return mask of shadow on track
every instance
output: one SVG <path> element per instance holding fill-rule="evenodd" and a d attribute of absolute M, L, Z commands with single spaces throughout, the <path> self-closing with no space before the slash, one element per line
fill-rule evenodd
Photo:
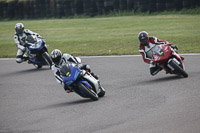
<path fill-rule="evenodd" d="M 184 79 L 184 78 L 178 75 L 173 76 L 166 77 L 154 79 L 150 80 L 152 79 L 146 81 L 142 81 L 134 84 L 136 86 L 147 85 L 154 84 L 160 82 L 167 82 L 177 80 Z"/>
<path fill-rule="evenodd" d="M 59 103 L 54 104 L 39 108 L 35 109 L 36 110 L 45 110 L 59 108 L 70 106 L 74 106 L 75 105 L 87 103 L 93 102 L 95 102 L 90 99 L 79 99 L 81 100 L 67 102 Z"/>
<path fill-rule="evenodd" d="M 135 87 L 139 86 L 137 87 L 142 86 L 152 85 L 154 84 L 168 82 L 178 80 L 184 79 L 184 78 L 178 75 L 170 75 L 172 76 L 163 77 L 155 78 L 157 79 L 153 78 L 148 80 L 145 80 L 141 81 L 141 80 L 138 82 L 130 82 L 130 81 L 125 84 L 121 84 L 124 85 L 119 88 L 128 88 L 132 87 L 130 88 Z"/>
<path fill-rule="evenodd" d="M 51 70 L 47 68 L 42 68 L 38 69 L 34 68 L 32 69 L 30 69 L 18 71 L 6 73 L 2 74 L 2 76 L 17 76 L 21 75 L 34 73 L 48 70 Z"/>

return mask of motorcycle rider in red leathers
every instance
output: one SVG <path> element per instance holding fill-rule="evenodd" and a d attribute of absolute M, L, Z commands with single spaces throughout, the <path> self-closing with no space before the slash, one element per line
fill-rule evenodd
<path fill-rule="evenodd" d="M 143 58 L 144 62 L 150 64 L 150 74 L 154 76 L 155 75 L 160 71 L 163 69 L 155 63 L 153 61 L 153 51 L 156 50 L 154 46 L 157 45 L 163 44 L 166 45 L 170 45 L 172 49 L 174 49 L 176 53 L 178 50 L 179 49 L 175 46 L 171 44 L 167 41 L 163 40 L 161 40 L 153 36 L 149 36 L 147 32 L 145 31 L 143 31 L 138 34 L 138 38 L 140 42 L 139 49 L 139 51 Z M 183 57 L 180 58 L 184 59 Z"/>

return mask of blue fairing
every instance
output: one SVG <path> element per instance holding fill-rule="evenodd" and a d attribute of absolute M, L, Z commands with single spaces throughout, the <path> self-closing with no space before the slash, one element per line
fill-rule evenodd
<path fill-rule="evenodd" d="M 71 69 L 70 76 L 66 77 L 68 76 L 60 76 L 63 78 L 63 82 L 67 85 L 71 85 L 74 81 L 76 81 L 77 78 L 81 71 L 79 68 L 75 67 L 74 68 L 71 64 Z"/>
<path fill-rule="evenodd" d="M 26 44 L 29 50 L 30 50 L 30 54 L 36 54 L 40 52 L 45 46 L 46 48 L 45 43 L 46 42 L 42 39 L 37 39 L 40 40 L 41 44 L 42 45 L 38 48 L 33 48 L 32 49 L 31 44 Z M 37 58 L 30 58 L 33 56 L 28 56 L 30 57 L 29 60 L 34 64 L 40 65 L 41 66 L 45 65 L 44 62 Z"/>
<path fill-rule="evenodd" d="M 29 49 L 31 52 L 32 53 L 36 53 L 38 51 L 42 50 L 45 46 L 45 41 L 42 39 L 41 38 L 42 44 L 39 48 L 33 48 L 29 47 Z"/>
<path fill-rule="evenodd" d="M 30 58 L 29 60 L 35 64 L 40 65 L 41 65 L 42 67 L 43 63 L 42 61 L 39 61 L 35 58 Z"/>
<path fill-rule="evenodd" d="M 82 80 L 83 81 L 79 81 L 77 85 L 77 86 L 81 83 L 82 83 L 89 87 L 90 89 L 91 85 L 86 81 Z"/>

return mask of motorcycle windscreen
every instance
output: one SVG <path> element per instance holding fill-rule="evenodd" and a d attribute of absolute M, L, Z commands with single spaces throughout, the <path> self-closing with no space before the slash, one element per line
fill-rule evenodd
<path fill-rule="evenodd" d="M 66 85 L 70 85 L 71 84 L 75 81 L 76 81 L 77 78 L 81 71 L 79 68 L 75 67 L 74 67 L 70 64 L 69 63 L 61 67 L 61 73 L 63 80 L 63 81 Z"/>
<path fill-rule="evenodd" d="M 35 54 L 39 51 L 43 49 L 44 45 L 44 41 L 42 39 L 38 39 L 37 42 L 33 43 L 28 43 L 32 45 L 30 46 L 29 47 L 29 48 L 32 54 Z"/>
<path fill-rule="evenodd" d="M 154 62 L 158 63 L 159 61 L 159 63 L 167 60 L 171 55 L 171 50 L 170 46 L 162 45 L 161 45 L 159 50 L 158 48 L 158 50 L 154 52 L 153 56 L 154 60 Z"/>

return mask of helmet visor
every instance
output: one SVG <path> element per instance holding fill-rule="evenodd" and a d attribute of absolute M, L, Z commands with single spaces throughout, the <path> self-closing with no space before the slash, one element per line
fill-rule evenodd
<path fill-rule="evenodd" d="M 140 38 L 139 36 L 140 43 L 143 45 L 147 45 L 148 43 L 148 36 L 141 36 Z"/>
<path fill-rule="evenodd" d="M 23 33 L 23 28 L 18 27 L 16 28 L 16 32 L 18 35 L 22 35 Z"/>
<path fill-rule="evenodd" d="M 60 56 L 56 58 L 52 58 L 52 62 L 53 61 L 55 65 L 59 65 L 61 57 Z"/>
<path fill-rule="evenodd" d="M 140 40 L 141 44 L 146 46 L 148 43 L 148 39 L 143 39 L 145 40 Z"/>

